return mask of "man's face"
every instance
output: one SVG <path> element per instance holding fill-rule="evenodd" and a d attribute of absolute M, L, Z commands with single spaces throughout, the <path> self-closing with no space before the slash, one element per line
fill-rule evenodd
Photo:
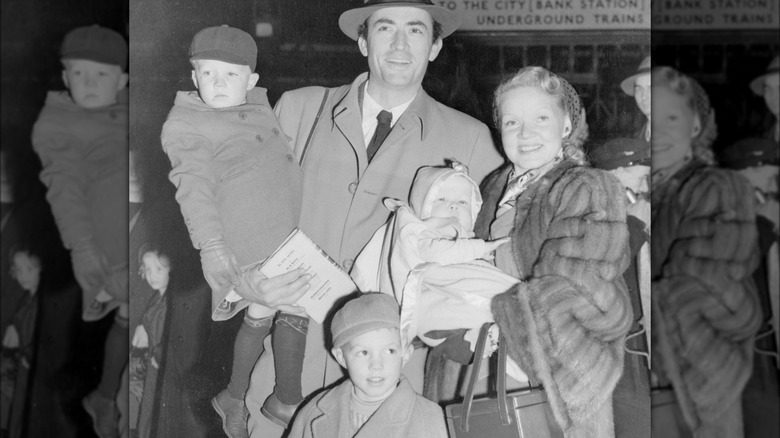
<path fill-rule="evenodd" d="M 699 119 L 695 112 L 689 106 L 684 97 L 665 87 L 653 87 L 653 107 L 652 128 L 653 135 L 651 140 L 652 150 L 652 168 L 663 169 L 683 161 L 687 155 L 691 154 L 693 138 L 697 136 L 701 127 Z"/>
<path fill-rule="evenodd" d="M 637 105 L 641 112 L 648 118 L 650 118 L 651 112 L 651 77 L 650 72 L 637 77 L 634 87 L 634 97 Z"/>
<path fill-rule="evenodd" d="M 635 165 L 633 166 L 619 167 L 611 170 L 610 172 L 614 174 L 623 185 L 625 187 L 632 190 L 636 194 L 649 193 L 649 188 L 650 166 L 640 165 Z"/>
<path fill-rule="evenodd" d="M 401 342 L 399 329 L 376 329 L 357 336 L 341 347 L 332 349 L 334 356 L 340 365 L 348 370 L 349 377 L 355 387 L 355 392 L 361 400 L 369 402 L 382 400 L 388 396 L 396 387 L 400 378 L 402 368 L 410 356 L 412 347 L 403 350 Z"/>
<path fill-rule="evenodd" d="M 433 22 L 429 13 L 421 9 L 413 7 L 388 7 L 376 11 L 368 18 L 367 37 L 359 37 L 358 43 L 361 54 L 367 58 L 372 83 L 386 89 L 416 90 L 421 84 L 429 62 L 436 58 L 442 46 L 442 39 L 432 40 Z"/>
<path fill-rule="evenodd" d="M 780 95 L 779 91 L 780 79 L 780 73 L 776 73 L 767 77 L 764 84 L 764 91 L 763 95 L 767 107 L 777 119 L 780 105 Z"/>
<path fill-rule="evenodd" d="M 199 95 L 207 105 L 213 108 L 225 108 L 240 105 L 246 102 L 247 91 L 253 89 L 259 78 L 259 74 L 251 72 L 249 66 L 229 63 L 221 61 L 204 59 L 193 61 L 194 69 L 192 73 L 192 79 L 195 86 L 199 91 Z"/>
<path fill-rule="evenodd" d="M 62 73 L 63 81 L 70 92 L 72 98 L 77 105 L 83 108 L 92 109 L 104 107 L 114 104 L 117 98 L 117 93 L 127 85 L 128 75 L 122 71 L 119 66 L 97 62 L 89 60 L 68 59 L 63 61 L 65 68 Z"/>

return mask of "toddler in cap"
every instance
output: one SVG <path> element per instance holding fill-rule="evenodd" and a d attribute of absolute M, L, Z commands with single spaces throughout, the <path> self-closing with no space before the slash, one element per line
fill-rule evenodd
<path fill-rule="evenodd" d="M 297 225 L 301 200 L 301 172 L 268 101 L 265 89 L 254 87 L 259 77 L 255 72 L 257 49 L 253 36 L 239 29 L 224 25 L 202 29 L 193 38 L 189 52 L 192 80 L 197 91 L 179 91 L 161 133 L 162 145 L 172 164 L 169 180 L 177 187 L 176 196 L 194 247 L 200 251 L 203 274 L 212 291 L 212 318 L 217 321 L 229 319 L 248 307 L 235 342 L 233 367 L 229 385 L 211 401 L 222 419 L 225 432 L 230 437 L 247 437 L 247 414 L 244 399 L 253 367 L 264 350 L 263 341 L 273 328 L 273 344 L 277 386 L 263 407 L 263 413 L 277 424 L 285 425 L 302 399 L 300 381 L 308 322 L 306 315 L 283 314 L 250 300 L 256 295 L 251 280 L 260 276 L 258 268 Z"/>
<path fill-rule="evenodd" d="M 444 167 L 423 167 L 419 169 L 412 185 L 408 204 L 398 200 L 387 199 L 384 204 L 394 212 L 388 222 L 378 230 L 358 257 L 351 273 L 360 290 L 377 290 L 393 294 L 401 304 L 401 328 L 403 341 L 409 344 L 416 336 L 431 347 L 447 342 L 448 358 L 469 364 L 479 329 L 483 323 L 493 321 L 489 300 L 495 295 L 505 291 L 519 280 L 505 273 L 489 262 L 495 249 L 507 242 L 508 238 L 490 241 L 475 238 L 473 229 L 482 201 L 478 185 L 469 177 L 466 167 L 456 162 Z"/>
<path fill-rule="evenodd" d="M 339 364 L 347 370 L 349 378 L 339 385 L 318 395 L 304 406 L 298 414 L 288 437 L 297 438 L 320 436 L 332 436 L 401 438 L 434 438 L 447 436 L 442 410 L 439 406 L 415 393 L 406 379 L 401 376 L 401 370 L 411 356 L 412 346 L 401 344 L 399 306 L 391 295 L 380 293 L 365 293 L 349 301 L 334 314 L 331 325 L 331 332 L 333 343 L 332 353 Z"/>
<path fill-rule="evenodd" d="M 74 276 L 82 291 L 82 319 L 89 321 L 101 320 L 118 307 L 113 324 L 107 337 L 101 380 L 97 388 L 82 401 L 93 420 L 96 433 L 100 436 L 118 436 L 118 412 L 114 400 L 119 389 L 121 376 L 128 358 L 128 248 L 127 244 L 128 142 L 127 43 L 118 32 L 96 25 L 75 28 L 65 35 L 60 50 L 60 60 L 63 66 L 62 79 L 67 91 L 49 91 L 32 132 L 32 144 L 42 163 L 41 179 L 47 188 L 47 197 L 64 245 L 70 252 Z"/>

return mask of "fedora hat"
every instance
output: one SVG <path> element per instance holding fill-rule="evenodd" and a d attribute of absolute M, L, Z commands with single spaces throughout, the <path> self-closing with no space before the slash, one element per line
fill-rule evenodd
<path fill-rule="evenodd" d="M 363 5 L 358 7 L 347 10 L 340 15 L 339 20 L 339 26 L 343 33 L 354 40 L 358 40 L 358 29 L 360 25 L 364 23 L 371 14 L 380 9 L 390 7 L 414 7 L 422 9 L 428 12 L 431 16 L 433 20 L 441 24 L 442 30 L 441 39 L 453 33 L 460 26 L 460 18 L 458 14 L 446 8 L 436 5 L 430 0 L 364 0 Z"/>
<path fill-rule="evenodd" d="M 646 56 L 639 65 L 635 74 L 623 80 L 620 85 L 621 88 L 624 93 L 630 96 L 634 96 L 634 86 L 637 78 L 642 75 L 646 74 L 650 74 L 651 70 L 651 56 Z"/>
<path fill-rule="evenodd" d="M 775 74 L 776 76 L 780 71 L 780 56 L 776 56 L 771 62 L 764 73 L 751 81 L 750 87 L 754 94 L 759 95 L 763 95 L 764 82 L 768 76 Z"/>

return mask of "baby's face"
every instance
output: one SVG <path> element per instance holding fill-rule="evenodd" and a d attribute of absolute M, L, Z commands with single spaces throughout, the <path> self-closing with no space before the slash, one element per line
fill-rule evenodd
<path fill-rule="evenodd" d="M 347 369 L 350 379 L 354 385 L 357 396 L 364 401 L 377 401 L 385 399 L 396 387 L 400 378 L 402 368 L 408 357 L 408 352 L 402 348 L 399 330 L 387 328 L 374 330 L 357 336 L 338 349 L 334 349 L 334 354 L 338 362 Z"/>
<path fill-rule="evenodd" d="M 141 268 L 143 277 L 153 290 L 163 293 L 167 290 L 169 281 L 170 267 L 170 263 L 167 257 L 161 256 L 155 252 L 150 251 L 144 254 L 142 258 L 142 264 Z"/>
<path fill-rule="evenodd" d="M 254 87 L 259 77 L 256 73 L 252 73 L 249 66 L 227 63 L 219 60 L 193 60 L 192 80 L 199 92 L 200 96 L 207 105 L 213 108 L 225 108 L 240 105 L 246 102 L 246 92 Z"/>
<path fill-rule="evenodd" d="M 25 252 L 16 252 L 13 256 L 12 275 L 24 290 L 34 294 L 37 290 L 40 282 L 41 266 L 40 259 Z"/>
<path fill-rule="evenodd" d="M 70 92 L 71 97 L 78 106 L 89 109 L 101 108 L 116 103 L 118 91 L 124 88 L 127 83 L 128 77 L 117 65 L 106 64 L 89 60 L 68 59 L 63 61 L 65 68 L 62 74 L 63 81 Z"/>
<path fill-rule="evenodd" d="M 472 186 L 466 179 L 456 176 L 447 179 L 438 185 L 436 197 L 431 202 L 430 217 L 439 218 L 455 218 L 464 230 L 472 231 L 474 225 L 472 215 Z"/>

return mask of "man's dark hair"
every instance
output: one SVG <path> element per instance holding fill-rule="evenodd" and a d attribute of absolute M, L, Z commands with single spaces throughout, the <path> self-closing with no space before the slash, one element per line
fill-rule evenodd
<path fill-rule="evenodd" d="M 433 23 L 432 38 L 432 42 L 434 42 L 441 37 L 442 31 L 442 25 L 437 21 L 432 19 Z M 368 24 L 368 17 L 358 28 L 358 37 L 362 37 L 367 40 Z"/>

